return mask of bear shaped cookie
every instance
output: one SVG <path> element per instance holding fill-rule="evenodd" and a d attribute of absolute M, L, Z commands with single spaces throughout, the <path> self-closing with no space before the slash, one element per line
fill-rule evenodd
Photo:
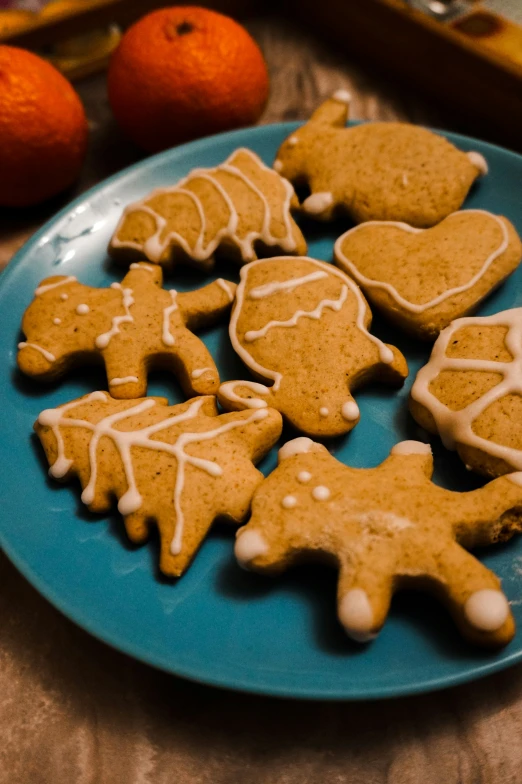
<path fill-rule="evenodd" d="M 337 239 L 334 252 L 337 265 L 356 280 L 370 302 L 394 323 L 416 337 L 432 339 L 455 318 L 465 315 L 473 309 L 518 266 L 522 255 L 522 245 L 515 229 L 507 219 L 476 209 L 455 212 L 433 228 L 422 230 L 403 223 L 370 221 L 355 227 Z"/>
<path fill-rule="evenodd" d="M 195 169 L 184 179 L 173 187 L 157 189 L 141 200 L 130 205 L 126 208 L 110 242 L 109 251 L 113 257 L 125 262 L 145 257 L 164 266 L 171 266 L 181 261 L 189 261 L 206 270 L 213 266 L 215 252 L 220 251 L 240 263 L 251 261 L 259 256 L 274 255 L 281 252 L 299 255 L 306 252 L 306 243 L 290 212 L 299 205 L 290 182 L 264 165 L 257 155 L 246 149 L 238 149 L 223 164 L 211 169 Z"/>
<path fill-rule="evenodd" d="M 276 442 L 281 432 L 281 416 L 271 409 L 218 415 L 214 397 L 201 397 L 170 407 L 165 399 L 152 397 L 133 401 L 115 400 L 106 393 L 97 391 L 54 409 L 47 409 L 39 415 L 34 427 L 50 463 L 50 476 L 65 481 L 74 475 L 79 478 L 83 490 L 81 498 L 91 512 L 106 513 L 111 509 L 114 497 L 118 499 L 118 510 L 123 517 L 129 538 L 137 545 L 147 540 L 151 526 L 154 522 L 159 530 L 161 543 L 160 568 L 165 575 L 178 577 L 186 570 L 215 519 L 222 517 L 237 524 L 246 518 L 253 493 L 264 477 L 254 466 Z"/>
<path fill-rule="evenodd" d="M 34 300 L 24 314 L 21 328 L 27 338 L 18 344 L 18 367 L 27 375 L 45 381 L 52 381 L 63 376 L 74 365 L 100 358 L 105 365 L 111 396 L 119 398 L 137 398 L 146 394 L 148 371 L 157 368 L 167 369 L 177 375 L 185 395 L 214 394 L 219 386 L 219 375 L 212 356 L 204 344 L 192 331 L 216 322 L 229 311 L 236 287 L 233 283 L 220 279 L 200 289 L 184 293 L 162 289 L 162 271 L 159 266 L 134 262 L 121 284 L 113 283 L 109 288 L 99 289 L 81 285 L 74 276 L 57 275 L 45 279 L 36 290 Z"/>
<path fill-rule="evenodd" d="M 429 432 L 438 433 L 447 449 L 456 449 L 466 466 L 488 477 L 496 476 L 515 471 L 522 472 L 522 308 L 516 308 L 485 317 L 469 317 L 456 320 L 441 333 L 434 346 L 429 362 L 419 370 L 411 391 L 409 406 L 414 419 Z M 512 474 L 522 483 L 522 473 Z"/>
<path fill-rule="evenodd" d="M 394 590 L 406 586 L 431 591 L 445 603 L 462 634 L 473 643 L 490 647 L 506 645 L 513 637 L 515 628 L 511 610 L 496 575 L 465 550 L 506 540 L 522 529 L 522 487 L 508 477 L 499 478 L 477 490 L 462 493 L 449 491 L 432 483 L 433 461 L 429 445 L 410 440 L 394 445 L 388 458 L 376 468 L 351 468 L 334 459 L 323 446 L 303 437 L 286 443 L 279 451 L 279 465 L 258 488 L 253 496 L 251 520 L 237 532 L 235 552 L 240 565 L 261 573 L 277 574 L 298 561 L 327 560 L 338 566 L 338 618 L 351 638 L 362 643 L 375 637 L 385 623 Z"/>
<path fill-rule="evenodd" d="M 275 407 L 292 424 L 305 433 L 325 437 L 348 433 L 359 420 L 359 409 L 350 392 L 373 379 L 400 386 L 407 375 L 406 361 L 397 348 L 385 344 L 369 332 L 371 312 L 357 285 L 342 272 L 330 264 L 304 257 L 296 258 L 281 257 L 255 261 L 241 269 L 241 278 L 231 319 L 229 333 L 233 347 L 257 380 L 230 381 L 221 385 L 217 396 L 225 409 L 236 410 L 248 407 Z M 272 381 L 270 388 L 258 381 Z"/>
<path fill-rule="evenodd" d="M 302 203 L 303 212 L 314 218 L 330 221 L 336 212 L 346 212 L 357 222 L 372 220 L 403 221 L 417 227 L 433 226 L 461 206 L 472 184 L 478 176 L 487 172 L 486 160 L 477 152 L 463 153 L 443 137 L 418 126 L 395 122 L 373 122 L 345 128 L 350 97 L 346 91 L 339 91 L 316 110 L 309 121 L 290 135 L 279 148 L 273 168 L 295 185 L 308 185 L 312 194 Z"/>

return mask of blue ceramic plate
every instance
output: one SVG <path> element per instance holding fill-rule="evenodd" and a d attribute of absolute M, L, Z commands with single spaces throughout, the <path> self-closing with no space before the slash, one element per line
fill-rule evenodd
<path fill-rule="evenodd" d="M 156 187 L 173 183 L 195 167 L 217 165 L 239 146 L 249 146 L 270 164 L 281 142 L 297 125 L 282 124 L 231 133 L 193 143 L 143 161 L 86 193 L 49 222 L 19 253 L 0 279 L 0 391 L 2 403 L 2 437 L 0 441 L 0 543 L 17 567 L 40 592 L 70 618 L 99 638 L 132 656 L 176 674 L 202 682 L 271 695 L 336 699 L 373 698 L 422 692 L 474 679 L 522 660 L 522 537 L 479 556 L 501 576 L 520 628 L 513 642 L 497 654 L 478 651 L 463 643 L 447 614 L 432 598 L 406 593 L 395 598 L 389 619 L 379 638 L 367 648 L 349 642 L 336 621 L 335 572 L 322 567 L 299 568 L 274 581 L 239 570 L 233 557 L 231 529 L 215 529 L 207 539 L 186 575 L 176 583 L 162 578 L 157 571 L 157 541 L 136 549 L 127 542 L 121 518 L 91 516 L 80 503 L 77 485 L 59 486 L 47 479 L 45 460 L 31 429 L 38 412 L 107 385 L 102 372 L 72 373 L 60 386 L 44 388 L 18 375 L 15 359 L 21 317 L 40 279 L 53 274 L 73 274 L 86 284 L 103 287 L 123 275 L 107 258 L 106 247 L 124 205 Z M 395 442 L 419 436 L 406 407 L 407 396 L 418 367 L 427 360 L 429 348 L 409 340 L 378 319 L 374 319 L 374 333 L 399 347 L 409 359 L 410 376 L 400 392 L 379 385 L 356 394 L 362 421 L 350 435 L 335 442 L 335 456 L 353 466 L 374 466 L 384 459 Z M 447 134 L 461 149 L 481 151 L 490 165 L 490 173 L 472 192 L 465 204 L 506 215 L 522 233 L 521 193 L 522 157 L 478 141 Z M 460 491 L 477 486 L 480 481 L 434 439 L 436 482 Z M 229 343 L 225 325 L 202 336 L 219 363 L 222 380 L 246 376 Z M 334 225 L 303 225 L 312 256 L 331 261 L 333 240 L 349 226 L 347 222 Z M 522 305 L 522 268 L 481 307 L 481 315 Z M 172 377 L 153 376 L 149 393 L 166 395 L 173 403 L 183 400 Z M 202 285 L 202 276 L 180 272 L 174 276 L 179 290 Z M 275 466 L 276 449 L 260 466 L 266 473 Z M 237 269 L 220 267 L 217 274 L 238 276 Z"/>

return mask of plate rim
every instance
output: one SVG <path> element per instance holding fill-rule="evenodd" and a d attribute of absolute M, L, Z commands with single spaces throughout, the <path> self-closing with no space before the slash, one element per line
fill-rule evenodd
<path fill-rule="evenodd" d="M 265 685 L 236 672 L 232 678 L 228 672 L 204 673 L 184 666 L 172 665 L 154 652 L 143 653 L 138 647 L 115 630 L 102 629 L 79 607 L 73 606 L 40 576 L 26 560 L 6 541 L 2 526 L 0 526 L 0 547 L 14 566 L 42 597 L 51 604 L 68 619 L 103 643 L 123 654 L 169 674 L 200 684 L 246 693 L 287 699 L 341 701 L 373 701 L 428 693 L 475 681 L 508 668 L 522 660 L 522 647 L 505 658 L 469 666 L 461 672 L 417 680 L 414 684 L 389 685 L 372 688 L 366 684 L 360 689 L 355 682 L 349 689 L 338 690 L 322 686 L 309 688 L 305 683 L 288 687 L 284 685 Z M 144 158 L 102 180 L 78 195 L 53 215 L 23 244 L 0 274 L 0 287 L 6 286 L 28 253 L 33 252 L 46 234 L 76 209 L 114 184 L 123 184 L 127 178 L 152 164 L 157 165 L 163 160 L 171 162 L 188 154 L 197 154 L 199 147 L 206 149 L 213 141 L 243 139 L 246 133 L 245 145 L 252 136 L 261 136 L 276 129 L 289 134 L 302 125 L 304 121 L 287 121 L 249 127 L 205 137 Z M 466 148 L 477 142 L 483 150 L 507 156 L 522 166 L 522 155 L 499 145 L 445 129 L 429 129 Z M 350 121 L 349 125 L 356 125 L 366 121 Z"/>

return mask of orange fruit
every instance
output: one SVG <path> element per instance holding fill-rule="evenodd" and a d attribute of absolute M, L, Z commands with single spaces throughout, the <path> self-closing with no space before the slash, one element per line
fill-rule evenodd
<path fill-rule="evenodd" d="M 200 7 L 189 6 L 160 9 L 145 16 L 128 29 L 111 59 L 108 75 L 108 91 L 110 104 L 120 126 L 136 144 L 152 152 L 198 137 L 255 123 L 259 119 L 268 98 L 269 80 L 266 65 L 259 47 L 243 27 L 227 16 Z"/>
<path fill-rule="evenodd" d="M 84 109 L 78 96 L 68 81 L 51 65 L 39 57 L 25 50 L 0 45 L 0 206 L 26 206 L 38 203 L 56 194 L 71 185 L 78 176 L 85 156 L 88 130 Z"/>

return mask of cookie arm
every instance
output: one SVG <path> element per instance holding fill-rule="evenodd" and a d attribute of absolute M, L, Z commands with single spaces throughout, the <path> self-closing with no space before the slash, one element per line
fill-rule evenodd
<path fill-rule="evenodd" d="M 348 110 L 350 97 L 348 93 L 344 91 L 339 91 L 321 104 L 313 113 L 308 124 L 321 125 L 326 125 L 332 127 L 344 128 L 348 117 Z"/>
<path fill-rule="evenodd" d="M 177 301 L 180 312 L 187 327 L 191 331 L 214 324 L 221 318 L 228 313 L 235 296 L 236 284 L 220 278 L 212 283 L 198 290 L 178 294 Z"/>
<path fill-rule="evenodd" d="M 511 538 L 516 533 L 522 531 L 522 486 L 505 476 L 495 479 L 477 490 L 465 493 L 454 493 L 451 507 L 453 528 L 457 539 L 463 546 L 469 549 L 478 546 L 484 546 Z"/>

